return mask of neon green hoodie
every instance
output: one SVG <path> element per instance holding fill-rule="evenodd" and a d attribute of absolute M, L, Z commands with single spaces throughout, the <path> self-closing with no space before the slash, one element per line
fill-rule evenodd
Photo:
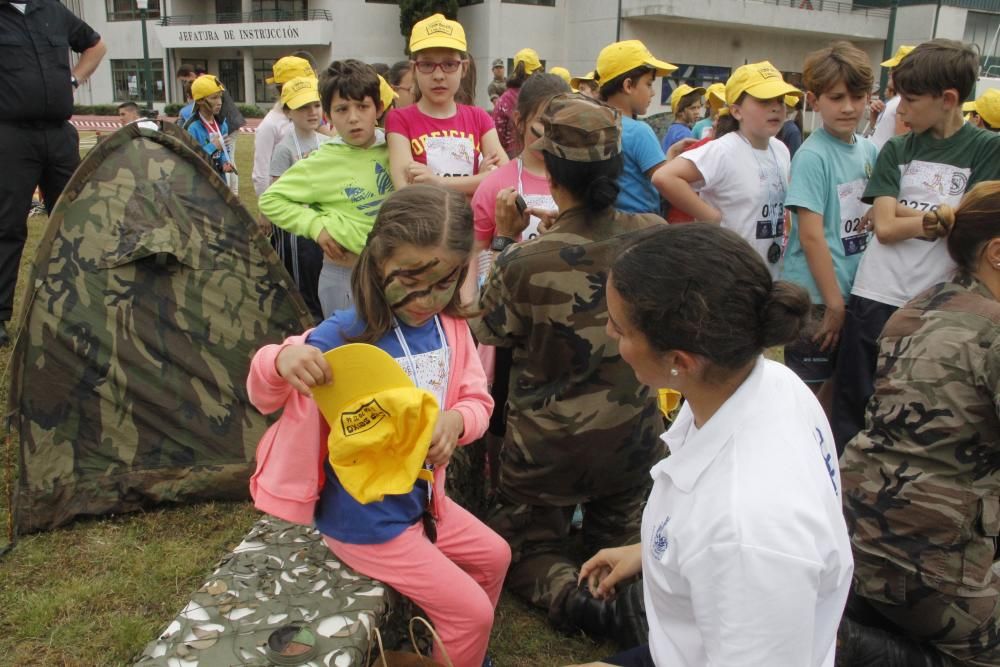
<path fill-rule="evenodd" d="M 337 243 L 352 253 L 359 254 L 364 247 L 382 202 L 393 190 L 388 167 L 388 150 L 383 130 L 376 129 L 375 143 L 368 148 L 360 148 L 347 144 L 339 137 L 322 145 L 308 156 L 293 165 L 260 196 L 258 204 L 261 212 L 274 224 L 289 232 L 315 240 L 324 228 Z"/>

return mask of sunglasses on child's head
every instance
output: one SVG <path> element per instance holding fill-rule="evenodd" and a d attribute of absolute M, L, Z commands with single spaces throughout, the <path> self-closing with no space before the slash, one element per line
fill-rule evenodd
<path fill-rule="evenodd" d="M 414 66 L 421 74 L 432 74 L 439 67 L 443 72 L 449 74 L 458 71 L 464 61 L 461 60 L 449 60 L 441 62 L 423 61 L 415 61 Z"/>

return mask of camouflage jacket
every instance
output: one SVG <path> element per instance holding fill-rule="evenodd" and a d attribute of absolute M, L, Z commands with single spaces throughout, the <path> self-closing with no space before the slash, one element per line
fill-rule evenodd
<path fill-rule="evenodd" d="M 590 217 L 580 208 L 563 212 L 552 231 L 538 238 L 512 246 L 499 256 L 480 299 L 481 317 L 469 322 L 480 343 L 513 348 L 506 433 L 500 468 L 500 490 L 516 502 L 564 506 L 623 491 L 647 480 L 649 468 L 666 454 L 658 436 L 665 428 L 656 406 L 655 393 L 638 382 L 630 367 L 619 356 L 617 344 L 606 334 L 607 314 L 605 283 L 611 265 L 624 241 L 633 233 L 663 221 L 655 216 L 626 214 L 610 209 Z"/>
<path fill-rule="evenodd" d="M 990 580 L 1000 527 L 1000 305 L 982 283 L 968 278 L 931 287 L 901 308 L 889 319 L 882 333 L 874 395 L 867 407 L 866 426 L 848 445 L 841 462 L 846 514 L 855 549 L 888 561 L 908 572 L 918 572 L 927 584 L 945 592 L 957 586 L 981 588 Z"/>

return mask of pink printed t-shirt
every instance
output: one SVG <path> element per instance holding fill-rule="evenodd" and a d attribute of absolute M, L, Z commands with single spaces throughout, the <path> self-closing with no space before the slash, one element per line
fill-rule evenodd
<path fill-rule="evenodd" d="M 496 228 L 495 219 L 495 206 L 497 194 L 500 190 L 510 187 L 518 189 L 518 160 L 514 159 L 488 174 L 477 188 L 472 200 L 476 240 L 488 245 L 495 235 Z M 522 168 L 520 193 L 527 199 L 531 196 L 545 196 L 550 195 L 549 183 L 545 177 L 534 175 Z"/>
<path fill-rule="evenodd" d="M 412 158 L 418 162 L 429 166 L 435 174 L 447 176 L 468 176 L 478 174 L 481 151 L 481 140 L 484 135 L 495 128 L 491 118 L 484 110 L 478 107 L 458 104 L 456 114 L 448 118 L 440 119 L 427 116 L 415 104 L 404 108 L 391 110 L 386 120 L 386 134 L 400 134 L 410 141 Z"/>

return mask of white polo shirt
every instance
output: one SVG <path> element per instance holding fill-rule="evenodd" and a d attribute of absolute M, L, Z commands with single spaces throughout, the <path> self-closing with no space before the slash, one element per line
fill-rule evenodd
<path fill-rule="evenodd" d="M 842 509 L 840 476 L 832 434 L 821 407 L 807 386 L 782 364 L 760 358 L 749 377 L 700 430 L 687 404 L 663 438 L 672 453 L 651 470 L 654 483 L 642 520 L 642 555 L 646 612 L 650 626 L 649 642 L 654 663 L 659 666 L 704 665 L 833 666 L 837 631 L 851 582 L 854 561 Z"/>

